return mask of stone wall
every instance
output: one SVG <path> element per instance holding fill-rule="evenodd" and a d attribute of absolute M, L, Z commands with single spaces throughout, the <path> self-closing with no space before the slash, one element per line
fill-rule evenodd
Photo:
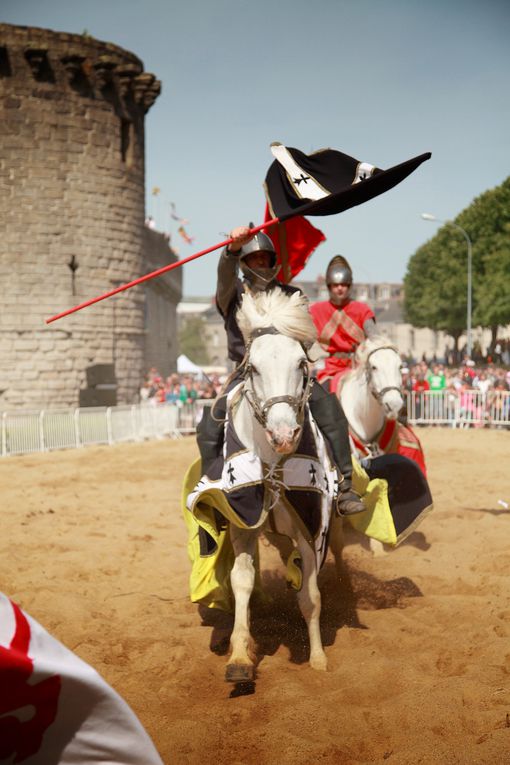
<path fill-rule="evenodd" d="M 114 45 L 85 36 L 0 24 L 0 213 L 3 223 L 0 244 L 0 409 L 72 406 L 78 403 L 79 389 L 85 387 L 86 367 L 99 363 L 115 363 L 119 403 L 136 401 L 145 366 L 145 288 L 137 287 L 46 326 L 44 319 L 148 272 L 144 259 L 144 116 L 161 89 L 153 74 L 144 73 L 141 61 L 134 55 Z"/>
<path fill-rule="evenodd" d="M 165 378 L 177 368 L 178 345 L 177 306 L 182 294 L 182 268 L 178 268 L 145 282 L 145 296 L 146 300 L 145 311 L 145 371 L 155 366 Z M 145 228 L 143 246 L 147 271 L 152 272 L 178 260 L 169 247 L 167 237 L 161 233 Z"/>

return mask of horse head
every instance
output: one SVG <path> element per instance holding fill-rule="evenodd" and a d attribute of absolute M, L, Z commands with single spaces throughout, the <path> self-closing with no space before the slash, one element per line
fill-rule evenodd
<path fill-rule="evenodd" d="M 370 392 L 383 409 L 385 416 L 389 419 L 396 419 L 404 404 L 402 392 L 402 379 L 401 375 L 402 363 L 398 350 L 385 338 L 381 336 L 375 336 L 368 339 L 358 347 L 355 360 L 356 366 L 362 368 L 366 376 L 367 386 Z"/>
<path fill-rule="evenodd" d="M 316 331 L 307 308 L 306 298 L 300 293 L 287 294 L 278 288 L 255 296 L 245 293 L 237 318 L 247 346 L 243 391 L 255 419 L 263 429 L 267 441 L 276 454 L 289 454 L 295 451 L 301 437 L 306 405 L 309 396 L 311 383 L 308 350 L 315 340 Z"/>

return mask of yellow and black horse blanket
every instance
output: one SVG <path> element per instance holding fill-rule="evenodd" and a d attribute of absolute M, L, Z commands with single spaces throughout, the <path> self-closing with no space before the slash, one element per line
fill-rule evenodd
<path fill-rule="evenodd" d="M 192 565 L 190 580 L 191 601 L 229 611 L 233 610 L 233 597 L 230 584 L 230 571 L 235 561 L 228 528 L 229 522 L 245 529 L 257 529 L 269 522 L 271 510 L 280 502 L 292 513 L 302 533 L 314 550 L 318 570 L 326 557 L 330 515 L 338 487 L 338 475 L 320 432 L 312 418 L 307 417 L 301 442 L 295 454 L 284 457 L 272 465 L 266 464 L 242 445 L 231 423 L 226 424 L 223 460 L 219 459 L 208 475 L 201 475 L 200 459 L 191 465 L 184 480 L 182 503 L 184 516 L 188 529 L 188 552 Z M 387 455 L 373 459 L 365 468 L 353 459 L 353 483 L 367 508 L 365 512 L 348 518 L 352 526 L 363 533 L 390 545 L 397 545 L 413 530 L 433 505 L 425 478 L 414 462 L 398 455 Z M 299 576 L 294 557 L 289 563 L 288 578 L 299 590 Z M 260 591 L 260 582 L 257 574 L 256 589 Z"/>

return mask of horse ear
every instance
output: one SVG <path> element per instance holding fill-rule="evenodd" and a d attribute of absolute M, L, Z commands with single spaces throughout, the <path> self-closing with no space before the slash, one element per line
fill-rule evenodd
<path fill-rule="evenodd" d="M 321 346 L 316 340 L 306 350 L 306 354 L 308 359 L 311 363 L 315 363 L 321 359 L 327 358 L 328 354 Z"/>

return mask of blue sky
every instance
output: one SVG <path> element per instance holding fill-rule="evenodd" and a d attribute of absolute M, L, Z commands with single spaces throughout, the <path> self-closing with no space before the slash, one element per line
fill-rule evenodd
<path fill-rule="evenodd" d="M 482 192 L 501 183 L 510 173 L 510 100 L 508 96 L 510 53 L 510 4 L 505 0 L 336 0 L 184 0 L 179 3 L 169 0 L 90 0 L 86 3 L 64 0 L 0 0 L 0 21 L 78 33 L 86 30 L 96 39 L 113 42 L 135 53 L 162 82 L 164 90 L 146 118 L 146 164 L 147 212 L 155 215 L 160 229 L 169 230 L 182 258 L 219 241 L 235 225 L 263 219 L 264 200 L 262 183 L 272 158 L 268 146 L 276 140 L 307 152 L 329 146 L 385 169 L 429 150 L 433 156 L 402 184 L 382 196 L 338 216 L 310 218 L 328 237 L 311 259 L 301 278 L 315 279 L 336 252 L 348 257 L 358 281 L 401 281 L 413 251 L 437 232 L 437 224 L 420 220 L 424 210 L 444 219 L 453 218 Z M 183 266 L 185 295 L 211 295 L 215 290 L 216 252 Z M 178 213 L 189 220 L 186 229 L 195 241 L 189 246 L 179 236 L 169 216 L 170 202 L 174 202 Z M 158 198 L 149 193 L 155 185 L 162 190 Z"/>

